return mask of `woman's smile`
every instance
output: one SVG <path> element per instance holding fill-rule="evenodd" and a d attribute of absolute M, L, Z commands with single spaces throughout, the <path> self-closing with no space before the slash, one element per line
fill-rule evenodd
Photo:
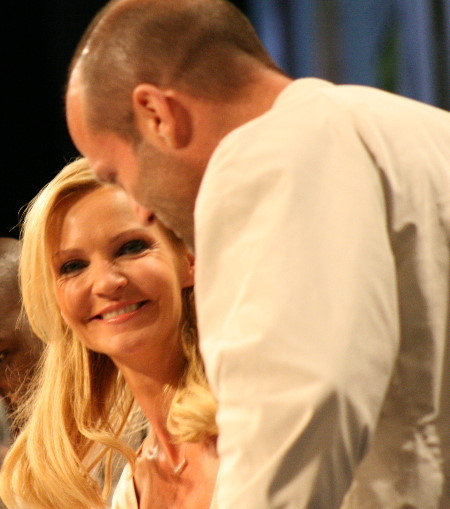
<path fill-rule="evenodd" d="M 193 285 L 193 277 L 186 251 L 178 251 L 169 241 L 160 224 L 155 221 L 143 226 L 135 216 L 127 196 L 120 188 L 104 187 L 60 203 L 60 221 L 55 229 L 54 264 L 56 298 L 66 323 L 77 333 L 78 338 L 93 350 L 107 355 L 117 362 L 128 361 L 145 362 L 160 366 L 163 361 L 169 363 L 167 351 L 179 356 L 179 326 L 182 308 L 181 295 L 182 287 Z"/>
<path fill-rule="evenodd" d="M 148 300 L 145 300 L 131 304 L 119 304 L 114 306 L 110 306 L 104 310 L 90 318 L 90 320 L 99 320 L 111 322 L 125 321 L 135 315 L 137 310 L 141 309 L 144 305 L 151 301 Z"/>

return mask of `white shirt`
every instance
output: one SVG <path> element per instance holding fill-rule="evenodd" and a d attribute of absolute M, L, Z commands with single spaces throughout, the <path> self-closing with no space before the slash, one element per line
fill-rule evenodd
<path fill-rule="evenodd" d="M 219 403 L 219 468 L 217 500 L 218 509 L 244 509 L 287 508 L 338 509 L 353 479 L 357 475 L 344 506 L 352 509 L 404 507 L 426 509 L 449 507 L 449 467 L 441 464 L 450 451 L 448 406 L 442 422 L 438 408 L 445 368 L 449 387 L 448 362 L 444 365 L 444 356 L 449 347 L 450 113 L 406 98 L 362 86 L 336 86 L 318 79 L 299 79 L 282 92 L 269 112 L 230 133 L 218 146 L 207 169 L 196 204 L 196 290 L 201 346 L 210 383 Z"/>

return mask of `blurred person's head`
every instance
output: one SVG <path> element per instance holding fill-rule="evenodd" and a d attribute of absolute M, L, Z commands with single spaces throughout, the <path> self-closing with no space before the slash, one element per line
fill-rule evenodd
<path fill-rule="evenodd" d="M 38 360 L 42 349 L 42 342 L 33 334 L 25 316 L 21 312 L 21 300 L 18 279 L 18 267 L 20 255 L 20 243 L 17 239 L 4 237 L 0 241 L 0 395 L 3 399 L 9 412 L 15 409 L 21 397 L 27 389 L 29 379 Z"/>

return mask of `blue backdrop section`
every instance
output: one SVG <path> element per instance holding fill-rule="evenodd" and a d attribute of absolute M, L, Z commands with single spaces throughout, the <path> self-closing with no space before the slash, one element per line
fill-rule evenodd
<path fill-rule="evenodd" d="M 442 17 L 444 25 L 444 42 L 442 46 L 444 57 L 442 60 L 443 80 L 445 84 L 445 88 L 443 93 L 445 102 L 449 110 L 450 108 L 450 0 L 443 0 L 443 10 Z"/>
<path fill-rule="evenodd" d="M 449 109 L 450 96 L 450 0 L 246 0 L 245 10 L 275 61 L 292 77 L 313 76 L 326 78 L 338 83 L 355 83 L 375 86 Z"/>

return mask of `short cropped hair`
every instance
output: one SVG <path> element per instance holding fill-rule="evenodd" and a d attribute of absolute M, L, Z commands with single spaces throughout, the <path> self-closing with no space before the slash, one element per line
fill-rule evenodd
<path fill-rule="evenodd" d="M 70 68 L 70 73 L 78 65 L 88 107 L 88 120 L 94 128 L 114 131 L 124 138 L 136 137 L 131 106 L 131 92 L 138 83 L 149 83 L 162 88 L 175 88 L 191 94 L 212 100 L 225 100 L 241 90 L 249 80 L 252 64 L 261 65 L 280 71 L 262 44 L 250 22 L 238 8 L 226 0 L 112 0 L 100 11 L 88 27 L 76 50 Z"/>

